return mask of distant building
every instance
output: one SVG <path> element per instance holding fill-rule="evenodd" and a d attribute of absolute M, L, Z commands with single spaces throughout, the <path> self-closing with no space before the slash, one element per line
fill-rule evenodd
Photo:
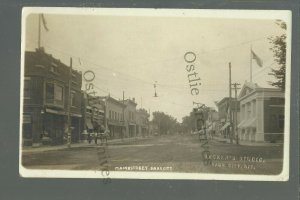
<path fill-rule="evenodd" d="M 82 79 L 82 73 L 72 69 L 69 67 L 45 52 L 42 48 L 40 48 L 33 52 L 25 52 L 24 81 L 23 110 L 22 133 L 24 145 L 34 145 L 44 143 L 53 145 L 56 144 L 63 144 L 68 128 L 68 122 L 70 123 L 71 129 L 71 136 L 72 142 L 78 142 L 80 137 L 81 108 L 82 92 L 81 93 Z M 69 95 L 69 83 L 71 87 Z"/>
<path fill-rule="evenodd" d="M 105 103 L 100 97 L 96 96 L 89 95 L 85 92 L 83 96 L 82 111 L 82 116 L 83 114 L 82 121 L 82 126 L 81 124 L 82 129 L 82 133 L 104 132 L 105 130 Z"/>
<path fill-rule="evenodd" d="M 229 138 L 233 127 L 230 126 L 230 114 L 229 105 L 230 99 L 229 97 L 225 97 L 220 101 L 216 103 L 216 104 L 218 108 L 219 121 L 218 130 L 219 130 L 218 133 L 227 138 Z M 237 112 L 237 124 L 239 124 L 240 116 L 240 108 L 239 101 L 236 101 L 235 98 L 231 98 L 231 107 L 232 113 L 231 111 L 232 117 L 232 126 L 234 126 L 235 118 L 235 112 Z"/>
<path fill-rule="evenodd" d="M 125 137 L 125 133 L 126 129 L 124 121 L 124 111 L 126 107 L 127 106 L 120 101 L 113 98 L 109 96 L 105 97 L 104 98 L 105 104 L 106 122 L 106 126 L 109 130 L 110 132 L 110 136 L 112 139 L 115 138 L 121 138 Z"/>
<path fill-rule="evenodd" d="M 208 132 L 209 130 L 211 134 L 215 134 L 218 130 L 219 120 L 219 115 L 217 111 L 213 108 L 209 107 L 207 110 L 207 114 L 206 127 Z"/>
<path fill-rule="evenodd" d="M 136 112 L 136 135 L 139 136 L 144 136 L 142 137 L 149 135 L 149 118 L 150 116 L 148 112 L 144 109 L 138 109 Z"/>
<path fill-rule="evenodd" d="M 246 82 L 243 87 L 240 93 L 238 98 L 240 102 L 241 112 L 241 121 L 238 126 L 239 130 L 239 136 L 240 140 L 253 141 L 257 141 L 261 142 L 266 141 L 272 142 L 279 141 L 283 141 L 284 125 L 284 93 L 280 89 L 274 88 L 263 88 L 253 83 Z"/>
<path fill-rule="evenodd" d="M 123 100 L 126 107 L 125 106 L 124 115 L 126 130 L 126 136 L 131 137 L 135 137 L 136 135 L 136 110 L 137 102 L 136 104 L 134 97 L 132 100 L 130 99 Z"/>

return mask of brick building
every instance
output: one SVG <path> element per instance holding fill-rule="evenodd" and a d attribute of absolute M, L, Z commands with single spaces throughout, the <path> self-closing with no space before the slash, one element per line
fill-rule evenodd
<path fill-rule="evenodd" d="M 69 122 L 70 123 L 71 129 L 71 136 L 72 142 L 78 142 L 80 137 L 81 106 L 82 92 L 81 93 L 82 77 L 81 72 L 72 69 L 68 66 L 64 64 L 59 60 L 46 53 L 42 48 L 40 48 L 33 52 L 25 52 L 24 80 L 23 101 L 23 114 L 22 128 L 23 145 L 38 145 L 42 143 L 55 144 L 63 144 Z M 69 92 L 69 85 L 71 86 Z"/>

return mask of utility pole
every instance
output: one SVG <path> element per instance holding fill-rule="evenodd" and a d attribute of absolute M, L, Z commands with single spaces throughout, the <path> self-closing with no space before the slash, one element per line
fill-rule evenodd
<path fill-rule="evenodd" d="M 124 125 L 122 129 L 122 140 L 125 136 L 125 132 L 126 132 L 128 131 L 123 129 L 126 129 L 125 122 L 125 110 L 124 106 L 125 102 L 125 93 L 123 90 L 123 100 L 122 98 L 123 106 L 122 112 L 123 118 L 123 125 Z"/>
<path fill-rule="evenodd" d="M 233 86 L 232 90 L 233 88 L 235 92 L 235 111 L 234 124 L 236 140 L 236 144 L 239 144 L 238 130 L 237 123 L 237 115 L 238 105 L 237 94 L 237 90 L 242 88 L 238 88 L 238 86 L 242 84 L 236 83 L 231 84 L 233 85 Z"/>
<path fill-rule="evenodd" d="M 68 80 L 68 104 L 67 102 L 68 107 L 66 108 L 68 108 L 67 123 L 67 140 L 68 146 L 70 149 L 71 145 L 71 130 L 72 132 L 70 125 L 71 124 L 70 121 L 70 110 L 71 104 L 70 106 L 71 102 L 71 93 L 72 77 L 72 56 L 70 59 L 70 68 Z"/>
<path fill-rule="evenodd" d="M 41 14 L 38 14 L 38 49 L 40 49 L 41 45 Z"/>
<path fill-rule="evenodd" d="M 231 62 L 229 62 L 229 112 L 230 116 L 229 118 L 230 124 L 229 128 L 230 126 L 229 131 L 230 129 L 229 135 L 230 139 L 230 143 L 233 143 L 232 122 L 232 115 L 231 100 Z"/>

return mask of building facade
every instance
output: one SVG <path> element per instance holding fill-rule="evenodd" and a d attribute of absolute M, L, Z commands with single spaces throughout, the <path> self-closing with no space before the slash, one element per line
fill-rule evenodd
<path fill-rule="evenodd" d="M 144 109 L 138 109 L 136 112 L 136 135 L 144 137 L 149 135 L 149 118 L 150 116 L 148 112 Z"/>
<path fill-rule="evenodd" d="M 99 97 L 90 95 L 86 93 L 84 93 L 82 102 L 82 126 L 81 124 L 82 129 L 82 133 L 93 133 L 98 132 L 96 133 L 104 132 L 105 130 L 105 102 Z M 81 137 L 84 138 L 85 136 Z"/>
<path fill-rule="evenodd" d="M 263 88 L 253 83 L 246 82 L 243 87 L 239 95 L 239 98 L 241 110 L 241 121 L 238 126 L 239 130 L 239 136 L 240 140 L 252 141 L 259 142 L 274 142 L 283 140 L 284 126 L 284 93 L 280 89 L 274 88 Z"/>
<path fill-rule="evenodd" d="M 216 129 L 218 129 L 217 134 L 218 134 L 228 139 L 233 132 L 233 129 L 239 124 L 240 120 L 240 106 L 239 101 L 233 98 L 229 99 L 229 97 L 226 97 L 217 103 L 216 104 L 218 108 L 219 122 Z M 230 122 L 230 111 L 229 107 L 231 101 L 231 113 L 232 125 Z"/>
<path fill-rule="evenodd" d="M 126 136 L 129 137 L 135 137 L 137 132 L 136 127 L 137 126 L 136 119 L 136 110 L 137 102 L 136 104 L 134 97 L 132 100 L 130 99 L 123 100 L 126 107 L 125 106 L 124 115 L 126 130 Z"/>
<path fill-rule="evenodd" d="M 110 138 L 114 139 L 115 138 L 121 138 L 125 137 L 125 133 L 126 129 L 124 122 L 124 111 L 126 107 L 123 103 L 109 96 L 103 98 L 103 99 L 105 102 L 105 108 L 106 124 L 106 128 L 108 128 L 110 132 Z"/>
<path fill-rule="evenodd" d="M 82 94 L 81 89 L 82 81 L 82 77 L 81 73 L 64 64 L 47 53 L 41 48 L 33 52 L 25 52 L 24 80 L 23 103 L 23 119 L 22 126 L 23 145 L 38 145 L 45 143 L 53 145 L 58 144 L 63 144 L 65 140 L 67 131 L 71 131 L 71 138 L 72 142 L 78 142 L 80 137 L 81 106 Z"/>

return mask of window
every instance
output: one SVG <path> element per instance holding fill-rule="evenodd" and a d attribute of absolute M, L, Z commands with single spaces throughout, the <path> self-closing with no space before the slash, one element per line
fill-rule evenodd
<path fill-rule="evenodd" d="M 110 109 L 109 112 L 109 119 L 112 119 L 112 115 L 111 117 L 112 114 Z"/>
<path fill-rule="evenodd" d="M 53 102 L 54 100 L 54 84 L 52 83 L 47 83 L 46 86 L 46 96 L 47 102 Z"/>
<path fill-rule="evenodd" d="M 50 103 L 51 104 L 63 106 L 63 87 L 59 85 L 52 83 L 46 83 L 46 103 Z"/>
<path fill-rule="evenodd" d="M 253 117 L 257 116 L 256 115 L 256 101 L 253 101 L 253 106 L 252 104 L 253 108 L 252 107 L 253 110 Z"/>
<path fill-rule="evenodd" d="M 71 96 L 71 106 L 76 107 L 77 106 L 76 103 L 76 92 L 72 91 Z"/>
<path fill-rule="evenodd" d="M 54 73 L 58 73 L 59 72 L 58 67 L 58 65 L 54 63 L 51 63 L 50 70 L 50 71 Z"/>
<path fill-rule="evenodd" d="M 249 103 L 247 103 L 247 118 L 250 119 L 251 117 L 251 104 Z"/>
<path fill-rule="evenodd" d="M 31 84 L 30 79 L 25 79 L 24 82 L 24 98 L 26 99 L 30 99 L 31 97 L 30 92 L 30 88 Z"/>
<path fill-rule="evenodd" d="M 63 87 L 58 85 L 55 85 L 54 90 L 54 99 L 58 101 L 62 101 L 63 99 Z"/>

